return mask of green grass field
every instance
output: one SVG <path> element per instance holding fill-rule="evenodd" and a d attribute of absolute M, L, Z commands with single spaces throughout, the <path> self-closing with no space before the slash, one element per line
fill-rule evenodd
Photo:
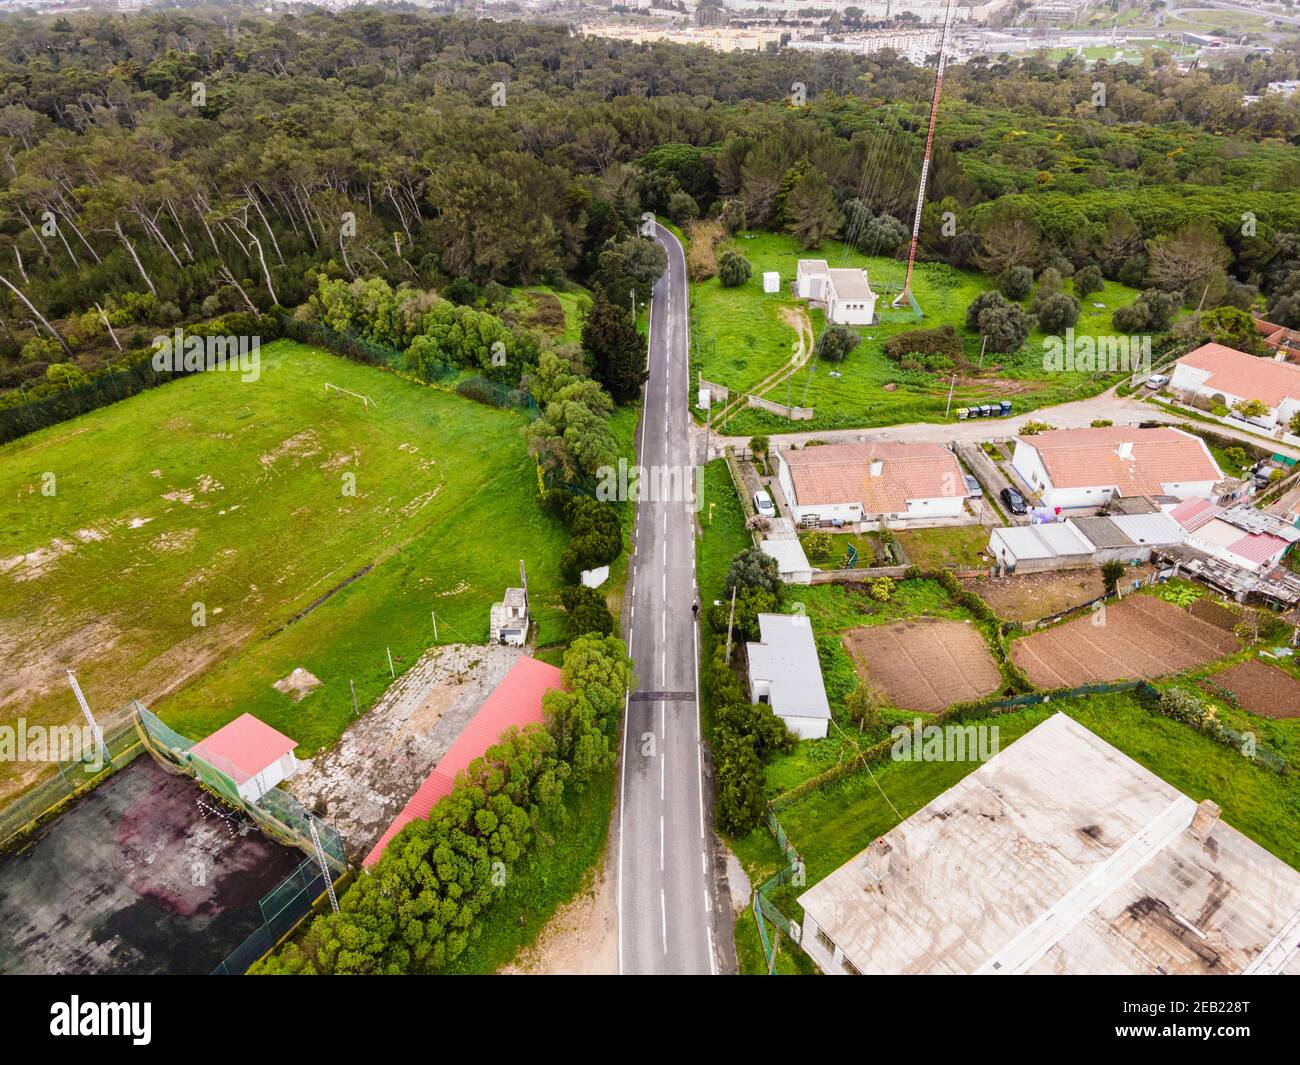
<path fill-rule="evenodd" d="M 966 307 L 993 282 L 976 271 L 958 271 L 944 264 L 919 263 L 913 277 L 913 291 L 925 314 L 921 322 L 906 317 L 859 329 L 864 341 L 842 364 L 819 363 L 801 368 L 789 382 L 770 386 L 764 394 L 772 401 L 814 407 L 815 419 L 794 424 L 772 413 L 747 409 L 730 418 L 725 431 L 730 435 L 830 428 L 863 427 L 945 419 L 951 375 L 903 371 L 882 353 L 886 339 L 904 330 L 952 325 L 964 336 L 967 358 L 978 366 L 981 340 L 965 331 Z M 727 245 L 743 253 L 753 266 L 753 277 L 741 288 L 725 289 L 716 278 L 692 285 L 692 340 L 695 350 L 693 370 L 736 391 L 748 391 L 789 363 L 797 336 L 782 315 L 806 304 L 793 298 L 790 287 L 799 258 L 824 258 L 834 267 L 865 267 L 877 292 L 891 293 L 901 289 L 906 264 L 887 258 L 863 256 L 832 240 L 815 250 L 801 250 L 793 238 L 779 233 L 740 233 Z M 1103 390 L 1112 380 L 1084 373 L 1045 373 L 1042 368 L 1043 336 L 1035 331 L 1016 355 L 986 355 L 983 374 L 956 384 L 951 409 L 1010 397 L 1017 413 L 1082 398 Z M 1076 334 L 1112 334 L 1111 314 L 1131 301 L 1136 291 L 1108 281 L 1103 291 L 1084 298 Z M 763 294 L 761 273 L 773 270 L 782 274 L 781 294 Z M 824 326 L 824 315 L 813 312 L 813 326 L 819 336 Z M 890 294 L 878 300 L 878 314 L 889 306 Z"/>
<path fill-rule="evenodd" d="M 400 674 L 434 641 L 430 613 L 436 610 L 441 643 L 485 641 L 489 607 L 518 577 L 520 557 L 527 562 L 542 644 L 561 638 L 557 564 L 567 532 L 538 508 L 536 473 L 522 441 L 523 418 L 284 340 L 263 347 L 260 380 L 245 383 L 233 374 L 209 373 L 174 382 L 0 448 L 0 631 L 9 667 L 0 678 L 0 721 L 68 722 L 78 715 L 62 670 L 74 668 L 93 708 L 104 713 L 136 696 L 189 736 L 201 736 L 248 710 L 299 741 L 301 754 L 332 744 L 353 716 L 349 678 L 363 710 L 391 683 L 386 648 Z M 271 685 L 300 665 L 325 683 L 297 704 Z M 323 395 L 326 381 L 371 397 L 369 413 L 353 398 Z M 5 764 L 0 789 L 16 788 L 15 764 Z M 56 495 L 42 495 L 42 473 L 55 474 Z M 207 625 L 191 623 L 202 603 Z M 357 578 L 313 608 L 313 604 L 353 577 Z"/>

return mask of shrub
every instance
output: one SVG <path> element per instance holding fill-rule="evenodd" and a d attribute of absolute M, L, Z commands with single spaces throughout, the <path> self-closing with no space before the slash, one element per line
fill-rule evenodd
<path fill-rule="evenodd" d="M 951 325 L 936 328 L 911 330 L 895 335 L 886 341 L 883 349 L 887 357 L 897 361 L 909 356 L 934 355 L 944 356 L 950 359 L 960 358 L 964 353 L 964 343 Z"/>
<path fill-rule="evenodd" d="M 808 555 L 815 558 L 827 558 L 833 550 L 833 539 L 832 534 L 822 531 L 815 531 L 803 537 L 803 546 Z"/>
<path fill-rule="evenodd" d="M 817 354 L 819 358 L 836 363 L 843 361 L 861 342 L 860 334 L 844 325 L 836 324 L 828 327 L 823 333 L 817 344 Z"/>
<path fill-rule="evenodd" d="M 1003 273 L 999 281 L 999 290 L 1009 300 L 1019 302 L 1028 297 L 1031 291 L 1033 282 L 1033 273 L 1030 268 L 1023 266 L 1013 266 Z"/>
<path fill-rule="evenodd" d="M 1104 280 L 1100 269 L 1096 266 L 1087 266 L 1076 273 L 1073 282 L 1073 288 L 1075 296 L 1081 299 L 1103 290 Z"/>
<path fill-rule="evenodd" d="M 599 590 L 581 585 L 565 587 L 561 593 L 561 602 L 567 614 L 566 623 L 566 633 L 571 640 L 590 633 L 606 636 L 612 635 L 615 627 L 614 619 L 608 608 L 605 597 Z"/>
<path fill-rule="evenodd" d="M 752 273 L 752 266 L 744 256 L 737 251 L 729 250 L 722 254 L 718 261 L 718 276 L 721 286 L 732 288 L 744 285 L 749 279 Z"/>
<path fill-rule="evenodd" d="M 1080 300 L 1061 292 L 1044 294 L 1040 292 L 1033 302 L 1032 309 L 1037 318 L 1040 329 L 1046 335 L 1059 335 L 1078 321 L 1080 310 Z"/>
<path fill-rule="evenodd" d="M 1117 560 L 1112 560 L 1104 564 L 1102 568 L 1102 575 L 1106 593 L 1113 595 L 1117 589 L 1120 579 L 1124 576 L 1126 569 L 1124 563 Z"/>

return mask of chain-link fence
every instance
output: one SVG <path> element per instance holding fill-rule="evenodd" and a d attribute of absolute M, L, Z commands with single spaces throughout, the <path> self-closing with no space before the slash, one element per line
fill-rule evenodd
<path fill-rule="evenodd" d="M 212 971 L 211 975 L 243 975 L 257 961 L 268 953 L 310 913 L 315 903 L 326 890 L 325 876 L 314 858 L 307 858 L 278 885 L 265 895 L 258 903 L 263 923 L 238 947 Z"/>
<path fill-rule="evenodd" d="M 0 849 L 15 841 L 71 799 L 95 786 L 113 772 L 129 763 L 141 752 L 140 738 L 134 725 L 136 703 L 131 702 L 98 722 L 104 750 L 100 750 L 98 740 L 92 737 L 81 743 L 75 756 L 52 762 L 40 781 L 0 809 Z M 47 726 L 46 735 L 50 734 L 62 726 Z M 66 726 L 80 730 L 83 726 Z"/>
<path fill-rule="evenodd" d="M 239 775 L 233 765 L 217 755 L 206 752 L 201 756 L 193 752 L 194 742 L 166 725 L 148 709 L 136 703 L 137 717 L 145 744 L 157 760 L 174 771 L 186 773 L 203 783 L 231 805 L 247 814 L 266 834 L 282 843 L 300 848 L 310 856 L 315 855 L 311 827 L 314 823 L 327 862 L 337 876 L 348 869 L 342 838 L 334 827 L 314 816 L 286 791 L 273 787 L 254 802 L 240 794 L 236 779 Z"/>

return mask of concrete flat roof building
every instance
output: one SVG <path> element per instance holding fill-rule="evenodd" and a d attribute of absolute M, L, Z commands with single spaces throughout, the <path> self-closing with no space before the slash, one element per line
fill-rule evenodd
<path fill-rule="evenodd" d="M 806 615 L 759 614 L 760 642 L 747 644 L 749 680 L 752 700 L 767 704 L 801 738 L 822 738 L 826 736 L 831 713 L 825 691 L 811 621 Z"/>
<path fill-rule="evenodd" d="M 1215 803 L 1194 801 L 1062 713 L 1034 728 L 803 894 L 802 946 L 826 973 L 907 974 L 1300 974 L 1300 873 L 1222 821 Z"/>

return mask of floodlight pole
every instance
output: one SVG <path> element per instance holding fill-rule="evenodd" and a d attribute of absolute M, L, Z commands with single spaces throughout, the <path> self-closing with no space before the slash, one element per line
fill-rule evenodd
<path fill-rule="evenodd" d="M 321 869 L 325 882 L 333 913 L 339 913 L 339 907 L 333 884 L 333 877 L 326 860 L 325 854 L 317 832 L 314 819 L 309 817 L 308 822 L 316 859 Z"/>
<path fill-rule="evenodd" d="M 66 670 L 71 687 L 95 739 L 103 762 L 107 763 L 109 758 L 102 732 L 96 721 L 74 674 L 71 670 Z"/>

